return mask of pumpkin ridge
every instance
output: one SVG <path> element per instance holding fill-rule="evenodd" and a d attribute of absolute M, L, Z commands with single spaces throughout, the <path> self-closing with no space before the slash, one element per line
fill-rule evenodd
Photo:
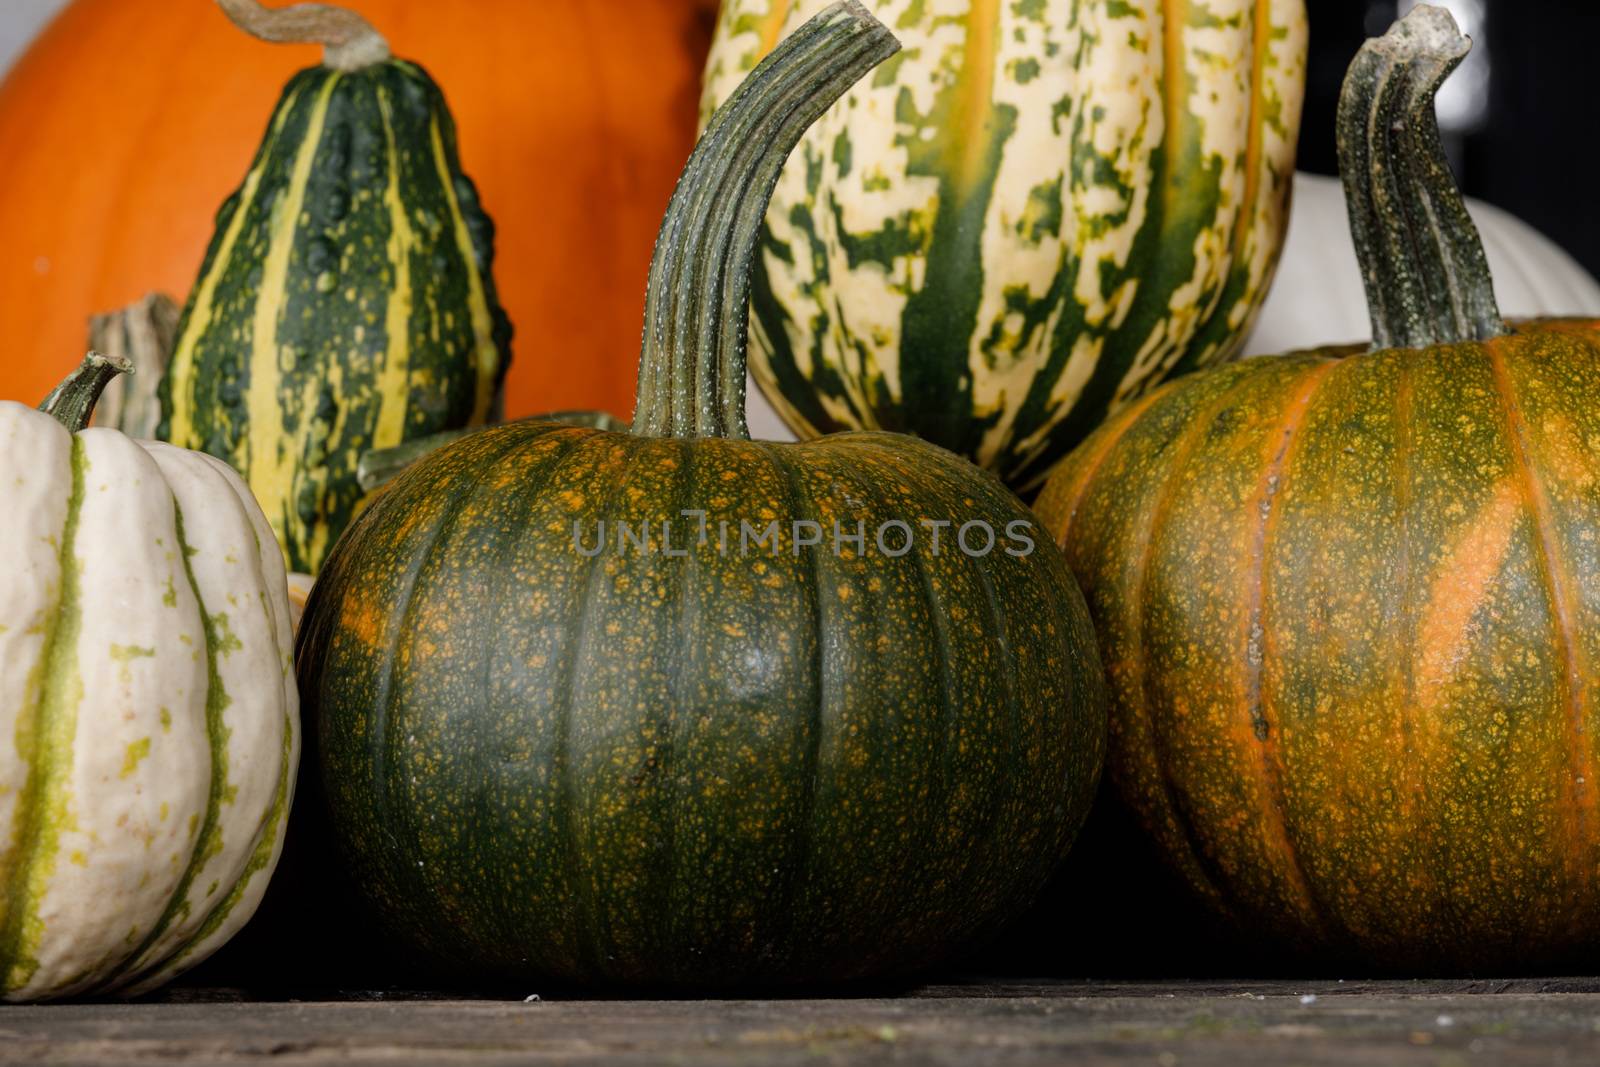
<path fill-rule="evenodd" d="M 920 551 L 913 551 L 918 571 L 929 609 L 932 625 L 936 638 L 935 646 L 938 664 L 941 736 L 940 767 L 940 809 L 948 810 L 950 797 L 953 792 L 952 752 L 958 724 L 958 716 L 953 697 L 952 658 L 948 628 L 949 618 L 943 603 L 938 584 L 934 580 L 926 559 Z"/>
<path fill-rule="evenodd" d="M 1178 864 L 1208 897 L 1222 902 L 1224 880 L 1215 876 L 1195 835 L 1191 821 L 1179 801 L 1167 767 L 1168 752 L 1155 727 L 1144 637 L 1149 572 L 1175 492 L 1187 467 L 1208 428 L 1250 381 L 1244 376 L 1224 388 L 1204 409 L 1194 414 L 1173 448 L 1167 474 L 1158 488 L 1135 569 L 1127 583 L 1132 592 L 1128 598 L 1130 670 L 1136 681 L 1128 688 L 1139 697 L 1129 708 L 1130 716 L 1141 720 L 1152 748 L 1150 763 L 1163 810 L 1155 814 L 1170 821 L 1183 854 Z"/>
<path fill-rule="evenodd" d="M 278 785 L 273 804 L 262 824 L 255 847 L 229 893 L 214 906 L 193 936 L 154 972 L 133 980 L 128 989 L 129 993 L 137 995 L 159 986 L 171 977 L 175 968 L 220 928 L 244 894 L 254 876 L 270 866 L 281 839 L 276 830 L 289 808 L 293 795 L 295 762 L 292 757 L 294 732 L 292 719 L 286 715 Z"/>
<path fill-rule="evenodd" d="M 136 946 L 100 979 L 101 983 L 127 984 L 127 973 L 144 961 L 138 976 L 161 968 L 168 960 L 141 961 L 141 957 L 154 946 L 175 920 L 190 908 L 189 893 L 199 872 L 214 853 L 222 847 L 218 822 L 222 799 L 227 789 L 227 729 L 221 716 L 229 701 L 222 684 L 217 662 L 220 646 L 215 623 L 193 571 L 190 545 L 185 537 L 182 508 L 174 501 L 175 532 L 179 560 L 200 613 L 207 661 L 206 731 L 211 757 L 211 772 L 206 804 L 184 870 L 157 919 Z M 192 938 L 174 948 L 181 951 L 184 944 L 193 944 Z"/>
<path fill-rule="evenodd" d="M 500 441 L 486 439 L 484 450 L 474 457 L 471 470 L 463 479 L 464 484 L 440 515 L 438 523 L 427 535 L 420 548 L 410 550 L 417 564 L 399 606 L 399 622 L 382 677 L 386 684 L 384 723 L 373 731 L 374 776 L 380 784 L 379 797 L 389 806 L 380 812 L 380 825 L 393 827 L 396 840 L 408 854 L 419 858 L 427 854 L 420 819 L 426 806 L 405 795 L 409 776 L 394 773 L 389 769 L 404 762 L 395 751 L 412 729 L 401 729 L 395 712 L 397 700 L 404 695 L 405 687 L 390 683 L 402 653 L 410 653 L 422 628 L 416 621 L 417 590 L 433 575 L 444 547 L 463 521 L 486 498 L 501 491 L 493 478 L 503 464 L 516 464 L 525 442 L 523 433 L 508 430 Z M 433 867 L 419 864 L 417 877 L 430 901 L 448 900 L 448 895 L 428 879 Z M 573 447 L 550 463 L 556 467 L 571 454 Z"/>
<path fill-rule="evenodd" d="M 54 833 L 49 825 L 51 798 L 57 787 L 64 787 L 66 754 L 62 746 L 76 734 L 77 703 L 83 698 L 78 662 L 77 635 L 81 620 L 80 566 L 75 555 L 77 533 L 86 491 L 87 459 L 82 441 L 73 434 L 70 457 L 72 485 L 60 542 L 60 590 L 41 652 L 38 691 L 29 738 L 33 756 L 13 819 L 15 830 L 8 858 L 10 871 L 9 884 L 0 925 L 0 991 L 10 993 L 26 985 L 39 965 L 33 957 L 42 930 L 34 913 L 54 860 Z M 77 692 L 75 700 L 61 690 L 70 675 Z"/>
<path fill-rule="evenodd" d="M 821 749 L 828 705 L 828 673 L 824 668 L 828 630 L 826 624 L 827 615 L 822 599 L 820 552 L 808 552 L 810 581 L 802 583 L 811 613 L 814 637 L 811 661 L 813 691 L 817 695 L 811 707 L 804 771 L 801 776 L 805 782 L 803 817 L 795 821 L 802 828 L 788 884 L 789 902 L 783 913 L 788 917 L 790 928 L 800 925 L 802 906 L 809 909 L 803 872 L 810 868 L 817 836 L 816 825 L 817 801 L 821 791 Z M 817 509 L 810 493 L 804 489 L 799 469 L 789 458 L 789 450 L 776 442 L 755 441 L 787 488 L 790 521 L 814 520 Z"/>
<path fill-rule="evenodd" d="M 670 801 L 661 858 L 668 884 L 667 937 L 674 942 L 678 937 L 678 927 L 685 913 L 680 901 L 684 885 L 672 863 L 684 807 L 684 791 L 689 786 L 686 778 L 674 781 L 675 769 L 692 763 L 684 749 L 693 724 L 687 714 L 695 704 L 687 691 L 691 664 L 703 657 L 703 648 L 686 646 L 681 648 L 674 664 L 669 717 L 661 732 L 666 741 L 657 771 L 662 781 L 670 784 Z M 694 579 L 698 569 L 699 553 L 696 547 L 685 546 L 687 553 L 672 569 L 678 603 L 677 632 L 685 634 L 700 632 L 692 622 L 701 612 L 701 595 Z M 673 439 L 677 455 L 677 505 L 673 510 L 673 517 L 682 517 L 686 506 L 695 505 L 694 450 L 685 439 Z"/>
<path fill-rule="evenodd" d="M 509 457 L 515 462 L 525 460 L 525 449 L 530 442 L 539 443 L 552 440 L 563 443 L 559 451 L 547 457 L 541 457 L 536 477 L 520 475 L 507 498 L 522 506 L 531 505 L 554 479 L 568 459 L 596 436 L 574 428 L 551 427 L 550 431 L 531 438 L 520 435 L 516 446 L 481 467 L 486 479 L 490 477 L 501 461 Z M 525 595 L 525 591 L 515 583 L 506 582 L 497 587 L 494 598 L 487 611 L 487 618 L 505 619 L 504 601 L 508 595 Z M 507 573 L 519 547 L 517 537 L 506 537 L 496 557 L 496 573 Z M 508 945 L 516 940 L 516 931 L 504 928 L 499 934 Z M 486 678 L 485 691 L 492 691 L 491 682 Z M 486 671 L 492 673 L 493 665 L 486 662 Z"/>
<path fill-rule="evenodd" d="M 1170 390 L 1164 386 L 1147 394 L 1117 414 L 1100 435 L 1098 443 L 1075 461 L 1074 475 L 1063 490 L 1051 494 L 1049 484 L 1041 494 L 1035 510 L 1060 515 L 1060 532 L 1056 542 L 1067 551 L 1071 528 L 1084 498 L 1098 473 L 1127 432 L 1156 401 Z M 1056 504 L 1058 498 L 1071 503 Z"/>
<path fill-rule="evenodd" d="M 579 963 L 591 973 L 607 974 L 611 971 L 592 935 L 598 923 L 594 881 L 583 860 L 584 849 L 579 849 L 580 821 L 577 817 L 579 800 L 573 772 L 572 723 L 574 709 L 580 704 L 578 668 L 595 627 L 597 596 L 595 587 L 605 553 L 596 553 L 584 566 L 582 579 L 577 582 L 574 594 L 581 606 L 569 629 L 571 634 L 558 691 L 562 694 L 559 712 L 553 717 L 560 723 L 557 749 L 560 754 L 557 792 L 560 798 L 560 837 L 566 844 L 563 861 L 567 874 L 572 903 L 578 914 L 574 926 L 580 931 L 592 932 L 588 939 L 580 935 L 573 944 Z M 609 481 L 610 493 L 594 513 L 602 517 L 611 512 L 623 493 L 631 473 L 646 452 L 649 444 L 635 441 L 614 480 Z M 579 442 L 603 440 L 597 433 Z"/>
<path fill-rule="evenodd" d="M 1572 788 L 1562 791 L 1565 828 L 1575 847 L 1565 855 L 1573 887 L 1583 886 L 1586 868 L 1592 868 L 1597 842 L 1594 793 L 1595 755 L 1584 726 L 1585 704 L 1581 678 L 1586 674 L 1581 646 L 1577 638 L 1570 565 L 1559 553 L 1548 494 L 1528 455 L 1527 432 L 1499 336 L 1481 342 L 1489 360 L 1513 460 L 1513 468 L 1535 528 L 1538 557 L 1548 591 L 1555 642 L 1560 646 L 1567 692 L 1566 729 L 1570 755 Z"/>
<path fill-rule="evenodd" d="M 1327 926 L 1316 894 L 1308 878 L 1289 827 L 1282 761 L 1266 712 L 1263 678 L 1272 643 L 1265 613 L 1268 600 L 1271 548 L 1281 508 L 1275 506 L 1288 482 L 1293 460 L 1303 439 L 1301 431 L 1320 387 L 1339 363 L 1330 361 L 1313 366 L 1294 394 L 1276 431 L 1281 439 L 1276 452 L 1260 480 L 1252 510 L 1259 518 L 1245 575 L 1252 576 L 1245 593 L 1244 703 L 1260 757 L 1259 769 L 1264 798 L 1262 827 L 1281 856 L 1287 881 L 1299 899 L 1300 909 L 1313 928 L 1322 933 Z"/>
<path fill-rule="evenodd" d="M 399 623 L 384 633 L 384 652 L 373 675 L 373 722 L 366 758 L 371 761 L 361 772 L 374 783 L 368 793 L 374 809 L 374 825 L 389 839 L 381 846 L 388 851 L 394 850 L 394 820 L 386 776 L 389 763 L 389 718 L 398 696 L 395 680 L 395 669 L 405 633 L 411 632 L 414 593 L 453 513 L 441 511 L 434 519 L 435 525 L 425 534 L 424 549 L 410 553 L 411 566 L 395 580 L 395 607 L 390 616 Z M 341 556 L 336 549 L 318 589 L 331 590 L 361 576 L 342 573 Z M 309 663 L 307 649 L 312 648 L 312 631 L 301 625 L 301 645 L 296 651 L 296 669 L 303 673 Z M 364 522 L 375 522 L 395 497 L 388 493 L 362 517 Z M 331 652 L 326 643 L 316 643 L 317 656 L 326 659 Z M 404 864 L 407 877 L 414 877 L 414 865 Z M 494 440 L 489 433 L 482 437 Z M 415 536 L 409 530 L 405 537 Z M 339 790 L 330 789 L 331 796 Z"/>
<path fill-rule="evenodd" d="M 974 578 L 971 585 L 980 587 L 991 621 L 989 628 L 1001 650 L 1005 670 L 997 673 L 1005 692 L 1010 732 L 1008 758 L 1000 761 L 1015 768 L 1025 750 L 1015 678 L 1019 672 L 1006 630 L 1013 617 L 1001 600 L 993 577 L 982 570 L 1001 548 L 981 559 L 962 556 L 957 538 L 957 522 L 949 528 L 951 549 L 948 557 L 965 561 Z M 938 476 L 966 464 L 959 457 L 914 438 L 946 471 L 909 468 L 898 475 L 917 487 L 920 500 L 941 499 L 951 481 Z M 972 893 L 981 893 L 984 880 L 993 877 L 994 867 L 1005 859 L 993 849 L 966 848 L 960 866 L 953 866 L 945 877 L 954 885 L 979 885 Z M 932 592 L 930 554 L 919 547 L 914 554 L 929 586 L 928 600 L 941 646 L 941 681 L 948 685 L 953 658 L 949 648 L 949 613 L 936 611 L 942 599 Z M 1007 776 L 1005 795 L 988 804 L 984 823 L 972 827 L 972 840 L 988 842 L 996 840 L 995 824 L 1005 818 L 1023 801 L 1014 785 L 1015 777 Z M 952 765 L 961 721 L 953 704 L 945 721 L 941 767 L 943 774 L 943 825 L 948 825 L 949 799 L 956 794 Z M 885 456 L 881 445 L 852 436 L 861 451 L 870 455 Z M 992 480 L 996 495 L 1011 495 L 996 479 Z M 1024 510 L 1038 533 L 1041 526 Z M 932 559 L 946 559 L 942 551 Z M 948 700 L 948 689 L 940 695 Z"/>
<path fill-rule="evenodd" d="M 142 963 L 135 972 L 116 981 L 117 987 L 139 992 L 161 985 L 181 969 L 181 962 L 205 947 L 208 939 L 221 927 L 245 893 L 253 876 L 269 865 L 282 841 L 276 831 L 293 796 L 295 725 L 293 718 L 286 714 L 278 782 L 272 804 L 265 811 L 251 838 L 254 843 L 238 868 L 230 874 L 229 891 L 210 908 L 202 922 L 162 959 L 139 960 L 175 916 L 164 914 L 142 948 L 128 959 L 128 963 Z M 206 818 L 215 821 L 227 788 L 227 730 L 220 716 L 229 703 L 216 668 L 216 631 L 189 562 L 189 548 L 184 536 L 181 507 L 176 510 L 176 533 L 188 577 L 205 624 L 208 659 L 207 731 L 213 747 L 213 781 Z M 197 847 L 180 889 L 173 897 L 180 913 L 188 915 L 187 893 L 207 858 Z M 203 453 L 195 453 L 205 466 L 217 472 L 225 489 L 241 502 L 245 500 L 224 462 Z M 250 566 L 260 582 L 266 584 L 261 572 L 261 534 L 253 521 L 249 524 L 256 550 Z M 278 615 L 270 598 L 263 598 L 262 609 L 276 634 Z M 214 683 L 221 694 L 214 721 L 210 688 Z"/>
<path fill-rule="evenodd" d="M 1019 673 L 1010 628 L 1012 622 L 998 595 L 994 578 L 990 572 L 991 558 L 986 556 L 971 560 L 971 569 L 977 577 L 992 626 L 993 638 L 1003 668 L 998 672 L 1004 693 L 1008 722 L 1006 734 L 1008 742 L 1008 762 L 1014 765 L 1021 762 L 1026 747 L 1023 736 L 1022 713 L 1018 697 Z M 992 804 L 990 825 L 999 820 L 1003 811 L 1008 814 L 1007 822 L 1018 822 L 1010 815 L 1024 800 L 1019 791 L 1020 775 L 1007 775 L 1005 779 L 1004 801 Z"/>
<path fill-rule="evenodd" d="M 1421 354 L 1415 350 L 1401 351 L 1396 389 L 1395 442 L 1394 458 L 1399 534 L 1397 538 L 1396 572 L 1403 576 L 1397 591 L 1397 616 L 1399 631 L 1396 647 L 1407 651 L 1397 658 L 1398 686 L 1403 697 L 1397 702 L 1404 756 L 1403 762 L 1412 774 L 1411 788 L 1401 792 L 1401 816 L 1407 824 L 1414 824 L 1417 811 L 1428 807 L 1431 792 L 1422 761 L 1418 758 L 1413 715 L 1418 696 L 1417 659 L 1412 650 L 1417 648 L 1420 612 L 1425 609 L 1424 593 L 1412 572 L 1416 564 L 1411 513 L 1416 498 L 1414 493 L 1416 437 L 1414 422 L 1416 383 L 1416 363 Z M 1438 880 L 1430 866 L 1421 863 L 1413 875 L 1423 881 L 1423 895 L 1433 897 Z M 1454 902 L 1446 895 L 1440 898 L 1446 911 L 1454 910 Z"/>

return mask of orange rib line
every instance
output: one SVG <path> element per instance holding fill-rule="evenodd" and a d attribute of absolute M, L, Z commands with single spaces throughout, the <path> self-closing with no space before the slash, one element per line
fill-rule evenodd
<path fill-rule="evenodd" d="M 1318 388 L 1339 363 L 1332 361 L 1315 366 L 1297 390 L 1280 425 L 1277 450 L 1261 479 L 1250 510 L 1261 518 L 1252 545 L 1244 598 L 1241 684 L 1243 701 L 1250 714 L 1235 723 L 1235 739 L 1244 752 L 1259 746 L 1258 782 L 1263 800 L 1261 828 L 1269 856 L 1275 852 L 1284 861 L 1282 873 L 1294 893 L 1304 919 L 1320 930 L 1324 924 L 1288 828 L 1282 765 L 1276 733 L 1269 722 L 1262 678 L 1272 639 L 1265 611 L 1269 583 L 1268 554 L 1281 509 L 1272 505 L 1284 486 L 1301 438 L 1299 433 Z M 1249 651 L 1253 633 L 1260 645 L 1254 657 Z"/>
<path fill-rule="evenodd" d="M 1043 514 L 1057 513 L 1064 517 L 1056 539 L 1059 545 L 1065 548 L 1078 512 L 1091 484 L 1115 447 L 1157 398 L 1169 391 L 1173 383 L 1169 383 L 1126 407 L 1102 429 L 1089 452 L 1076 465 L 1076 470 L 1059 491 L 1053 492 L 1048 484 L 1038 503 L 1038 510 Z M 1059 510 L 1053 505 L 1057 496 L 1068 502 Z"/>
<path fill-rule="evenodd" d="M 1595 772 L 1593 747 L 1585 727 L 1587 704 L 1584 680 L 1588 673 L 1578 638 L 1574 606 L 1574 583 L 1567 560 L 1561 555 L 1549 497 L 1529 458 L 1526 431 L 1502 347 L 1503 337 L 1484 342 L 1503 409 L 1517 474 L 1536 526 L 1539 553 L 1546 575 L 1558 641 L 1564 661 L 1567 684 L 1567 728 L 1571 781 L 1570 802 L 1563 813 L 1566 829 L 1574 847 L 1566 854 L 1576 885 L 1586 884 L 1593 878 L 1596 847 L 1593 776 Z"/>

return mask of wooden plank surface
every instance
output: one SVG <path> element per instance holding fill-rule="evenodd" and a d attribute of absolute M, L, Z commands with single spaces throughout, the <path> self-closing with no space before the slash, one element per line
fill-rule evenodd
<path fill-rule="evenodd" d="M 1600 1064 L 1600 979 L 1517 980 L 1469 982 L 1340 982 L 1134 983 L 978 981 L 926 986 L 899 996 L 778 1000 L 450 999 L 370 993 L 323 999 L 252 1001 L 231 990 L 181 988 L 144 1002 L 0 1007 L 0 1062 L 82 1064 L 409 1063 L 738 1064 L 1141 1064 L 1155 1067 L 1377 1065 L 1447 1067 L 1481 1064 Z"/>

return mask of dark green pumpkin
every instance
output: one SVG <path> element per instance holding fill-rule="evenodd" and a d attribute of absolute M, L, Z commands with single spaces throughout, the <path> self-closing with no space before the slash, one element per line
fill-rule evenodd
<path fill-rule="evenodd" d="M 187 301 L 162 395 L 164 439 L 223 458 L 246 476 L 294 570 L 315 573 L 363 498 L 355 468 L 366 451 L 486 421 L 509 362 L 510 326 L 497 301 L 492 274 L 493 228 L 459 162 L 453 122 L 438 85 L 416 64 L 391 58 L 381 38 L 357 16 L 338 9 L 265 11 L 253 0 L 224 0 L 223 7 L 243 26 L 267 38 L 334 41 L 324 65 L 300 72 L 288 84 L 244 183 L 224 204 L 198 280 Z"/>
<path fill-rule="evenodd" d="M 847 434 L 797 446 L 749 441 L 743 425 L 745 278 L 770 184 L 802 130 L 857 77 L 895 49 L 890 34 L 854 2 L 830 9 L 793 36 L 720 114 L 690 162 L 665 222 L 652 276 L 638 410 L 630 433 L 529 421 L 478 432 L 428 455 L 393 481 L 330 556 L 300 632 L 300 689 L 321 750 L 318 773 L 339 854 L 396 940 L 469 975 L 678 987 L 805 984 L 903 972 L 941 957 L 1022 908 L 1066 851 L 1093 795 L 1104 745 L 1103 683 L 1086 608 L 1059 556 L 1020 503 L 991 476 L 939 448 L 897 434 Z M 650 523 L 651 552 L 624 543 L 614 523 Z M 834 547 L 834 524 L 866 539 Z M 924 522 L 947 522 L 936 550 Z"/>
<path fill-rule="evenodd" d="M 1336 965 L 1432 972 L 1556 966 L 1600 945 L 1600 775 L 1594 739 L 1600 728 L 1600 322 L 1556 322 L 1507 327 L 1499 318 L 1477 235 L 1451 180 L 1433 119 L 1433 93 L 1469 47 L 1443 9 L 1420 6 L 1353 64 L 1339 115 L 1342 164 L 1377 337 L 1372 351 L 1328 350 L 1244 362 L 1170 385 L 1100 429 L 1053 477 L 1037 505 L 1085 588 L 1105 653 L 1113 701 L 1109 777 L 1173 865 L 1204 899 L 1246 931 Z"/>

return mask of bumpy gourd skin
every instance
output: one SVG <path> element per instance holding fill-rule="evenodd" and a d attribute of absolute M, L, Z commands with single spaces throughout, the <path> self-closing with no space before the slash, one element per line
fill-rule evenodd
<path fill-rule="evenodd" d="M 1005 553 L 1007 523 L 1031 517 L 997 482 L 940 449 L 895 435 L 850 434 L 807 445 L 639 437 L 534 422 L 480 432 L 425 459 L 383 494 L 334 553 L 315 591 L 298 652 L 302 689 L 320 740 L 321 776 L 340 847 L 392 931 L 475 976 L 514 974 L 592 983 L 709 986 L 813 983 L 904 971 L 941 955 L 1021 909 L 1065 852 L 1093 796 L 1104 745 L 1104 689 L 1086 609 L 1059 555 L 1036 525 L 1037 550 L 1023 559 Z M 986 520 L 1002 539 L 986 558 L 963 555 L 946 529 L 935 557 L 920 519 Z M 575 522 L 592 551 L 599 520 L 655 524 L 655 554 L 613 545 L 589 559 L 575 549 Z M 871 531 L 890 518 L 918 529 L 917 548 L 898 560 L 877 553 Z M 739 520 L 784 528 L 782 552 L 739 548 Z M 866 522 L 868 554 L 832 552 L 832 522 Z M 820 522 L 826 543 L 794 553 L 788 530 L 794 518 Z M 698 545 L 684 509 L 705 511 L 709 542 Z M 674 557 L 661 552 L 660 520 L 673 521 Z M 726 555 L 717 546 L 723 518 L 733 524 Z"/>
<path fill-rule="evenodd" d="M 414 63 L 392 59 L 350 72 L 319 67 L 303 71 L 288 84 L 250 171 L 218 214 L 217 229 L 180 324 L 178 343 L 162 390 L 164 439 L 224 459 L 246 476 L 294 570 L 314 573 L 361 503 L 355 467 L 364 453 L 444 430 L 484 424 L 510 361 L 510 327 L 498 303 L 492 276 L 493 228 L 458 160 L 453 123 L 438 86 Z"/>
<path fill-rule="evenodd" d="M 1600 431 L 1600 323 L 1534 322 L 1486 342 L 1363 353 L 1337 349 L 1242 363 L 1168 386 L 1098 431 L 1053 477 L 1036 510 L 1061 542 L 1088 598 L 1105 655 L 1112 700 L 1109 778 L 1196 891 L 1247 930 L 1327 959 L 1408 970 L 1532 968 L 1576 960 L 1600 943 L 1600 775 L 1594 739 L 1600 727 L 1600 489 L 1594 457 Z"/>

